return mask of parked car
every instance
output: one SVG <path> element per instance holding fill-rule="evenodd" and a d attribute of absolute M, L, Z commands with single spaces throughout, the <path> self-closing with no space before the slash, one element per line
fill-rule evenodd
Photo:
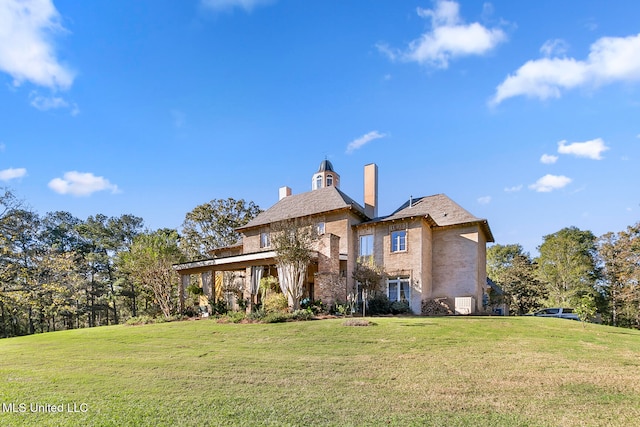
<path fill-rule="evenodd" d="M 574 312 L 572 308 L 546 308 L 533 313 L 534 316 L 545 317 L 552 317 L 568 319 L 573 320 L 580 320 L 578 315 Z"/>

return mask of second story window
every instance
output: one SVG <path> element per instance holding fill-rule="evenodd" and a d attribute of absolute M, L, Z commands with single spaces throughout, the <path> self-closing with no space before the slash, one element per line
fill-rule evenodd
<path fill-rule="evenodd" d="M 359 241 L 359 253 L 358 253 L 360 257 L 369 257 L 373 255 L 373 234 L 365 235 L 360 236 Z"/>
<path fill-rule="evenodd" d="M 402 252 L 407 250 L 406 240 L 406 236 L 407 230 L 401 230 L 399 231 L 395 231 L 391 232 L 391 252 Z"/>
<path fill-rule="evenodd" d="M 261 248 L 265 248 L 270 247 L 270 234 L 267 232 L 262 232 L 260 235 L 260 246 Z"/>
<path fill-rule="evenodd" d="M 325 234 L 325 223 L 323 222 L 318 222 L 316 225 L 316 231 L 318 235 L 322 235 Z"/>

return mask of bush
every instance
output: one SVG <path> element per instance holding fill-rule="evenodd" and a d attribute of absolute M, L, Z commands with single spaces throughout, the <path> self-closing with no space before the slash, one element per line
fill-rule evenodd
<path fill-rule="evenodd" d="M 238 311 L 236 312 L 229 312 L 226 314 L 218 318 L 218 323 L 239 323 L 243 321 L 246 317 L 245 313 L 243 312 Z"/>
<path fill-rule="evenodd" d="M 392 303 L 391 302 L 390 309 L 391 313 L 394 314 L 411 314 L 412 312 L 409 305 L 408 301 L 396 301 Z"/>
<path fill-rule="evenodd" d="M 294 311 L 291 315 L 291 319 L 298 321 L 304 321 L 313 319 L 314 313 L 311 308 L 306 308 L 308 309 L 303 309 Z"/>
<path fill-rule="evenodd" d="M 227 313 L 228 311 L 227 302 L 223 299 L 221 299 L 214 303 L 211 303 L 212 313 L 214 315 L 223 315 Z"/>
<path fill-rule="evenodd" d="M 260 309 L 250 313 L 246 316 L 247 319 L 251 321 L 260 321 L 264 318 L 266 314 L 264 310 Z"/>
<path fill-rule="evenodd" d="M 282 312 L 271 312 L 266 314 L 262 320 L 263 323 L 278 323 L 285 322 L 291 319 L 292 315 L 288 313 Z"/>
<path fill-rule="evenodd" d="M 285 295 L 281 293 L 270 293 L 265 299 L 263 304 L 263 308 L 266 313 L 283 313 L 288 311 L 288 301 Z"/>
<path fill-rule="evenodd" d="M 196 284 L 190 284 L 186 289 L 190 294 L 195 295 L 203 295 L 205 291 Z"/>
<path fill-rule="evenodd" d="M 368 300 L 367 315 L 380 315 L 389 314 L 391 311 L 391 304 L 388 298 L 385 294 L 377 293 Z"/>
<path fill-rule="evenodd" d="M 319 299 L 312 302 L 309 298 L 305 298 L 301 301 L 300 305 L 302 309 L 309 309 L 315 314 L 324 313 L 328 312 L 328 311 L 324 303 Z"/>

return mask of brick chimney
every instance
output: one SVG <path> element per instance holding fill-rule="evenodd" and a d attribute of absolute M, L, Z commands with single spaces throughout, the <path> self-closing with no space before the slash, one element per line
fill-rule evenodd
<path fill-rule="evenodd" d="M 371 218 L 374 218 L 378 216 L 378 169 L 376 164 L 372 163 L 364 166 L 364 202 L 365 214 Z"/>

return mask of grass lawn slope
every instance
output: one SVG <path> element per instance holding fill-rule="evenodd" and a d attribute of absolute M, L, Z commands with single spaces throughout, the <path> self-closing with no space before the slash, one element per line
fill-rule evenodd
<path fill-rule="evenodd" d="M 561 319 L 480 317 L 408 318 L 373 318 L 373 326 L 346 326 L 340 319 L 276 324 L 220 324 L 207 320 L 138 326 L 118 326 L 66 331 L 0 340 L 0 426 L 248 426 L 252 425 L 295 426 L 427 425 L 456 426 L 636 426 L 640 417 L 640 331 L 582 324 Z"/>

